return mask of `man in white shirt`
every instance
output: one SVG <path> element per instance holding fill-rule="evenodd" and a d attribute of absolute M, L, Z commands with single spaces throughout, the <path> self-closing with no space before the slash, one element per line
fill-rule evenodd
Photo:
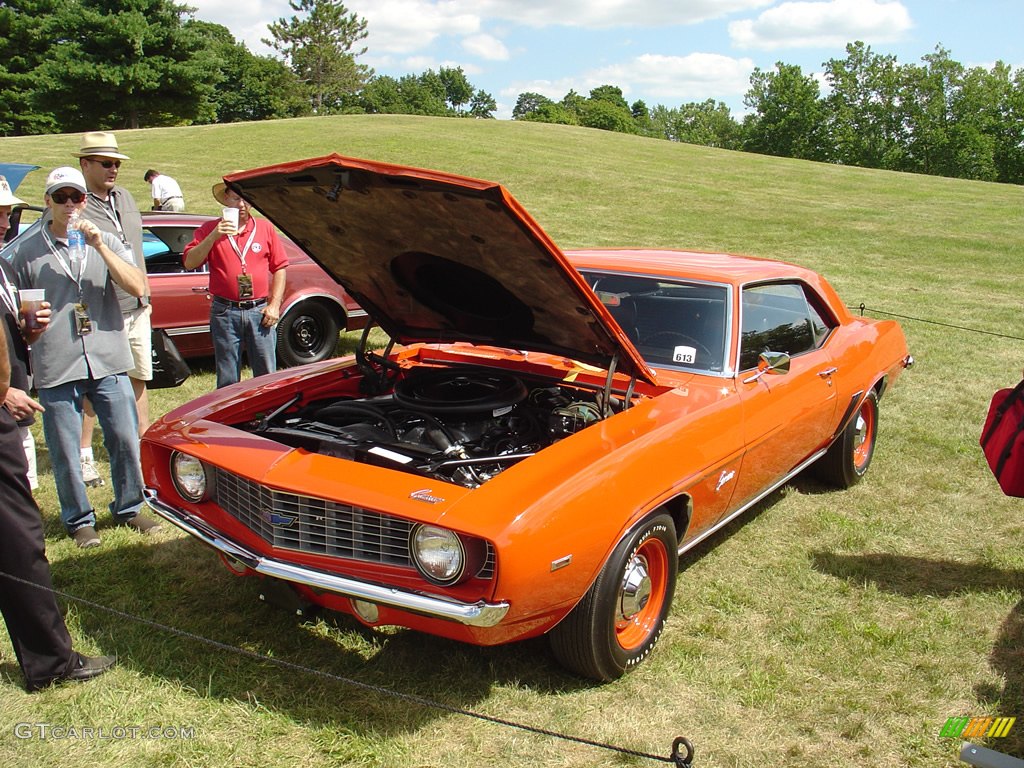
<path fill-rule="evenodd" d="M 150 184 L 153 201 L 152 210 L 171 211 L 181 212 L 185 210 L 185 204 L 180 187 L 174 179 L 155 170 L 151 169 L 145 173 L 144 180 Z"/>

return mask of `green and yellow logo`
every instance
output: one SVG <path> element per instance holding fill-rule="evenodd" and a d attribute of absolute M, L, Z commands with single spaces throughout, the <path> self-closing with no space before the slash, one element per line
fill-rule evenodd
<path fill-rule="evenodd" d="M 1007 736 L 1015 723 L 1017 717 L 950 717 L 940 731 L 940 737 L 949 738 L 995 738 Z"/>

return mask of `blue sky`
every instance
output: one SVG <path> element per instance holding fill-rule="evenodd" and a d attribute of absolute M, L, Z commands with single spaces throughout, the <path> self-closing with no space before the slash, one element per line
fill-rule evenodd
<path fill-rule="evenodd" d="M 571 88 L 584 96 L 597 85 L 620 86 L 629 104 L 640 98 L 650 107 L 661 104 L 667 107 L 708 99 L 725 102 L 738 118 L 753 69 L 771 70 L 777 61 L 799 65 L 806 75 L 820 73 L 825 60 L 845 58 L 845 43 L 861 39 L 877 53 L 895 55 L 900 63 L 917 63 L 940 44 L 963 65 L 989 68 L 999 59 L 1015 69 L 1024 68 L 1024 3 L 1019 0 L 347 0 L 346 9 L 368 20 L 367 53 L 358 59 L 380 74 L 399 76 L 442 67 L 462 67 L 473 85 L 490 93 L 498 102 L 497 118 L 508 118 L 519 94 L 530 90 L 559 101 Z M 272 53 L 259 39 L 269 36 L 266 24 L 294 14 L 286 0 L 188 0 L 199 19 L 223 24 L 255 53 Z"/>

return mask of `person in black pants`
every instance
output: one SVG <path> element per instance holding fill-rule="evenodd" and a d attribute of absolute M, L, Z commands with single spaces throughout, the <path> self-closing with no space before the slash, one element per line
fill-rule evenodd
<path fill-rule="evenodd" d="M 17 422 L 7 409 L 0 409 L 0 547 L 0 608 L 29 692 L 57 683 L 89 680 L 107 671 L 117 660 L 112 656 L 87 657 L 73 650 L 71 639 L 52 588 L 50 568 L 45 553 L 45 543 L 40 512 L 31 492 L 27 475 L 28 466 Z M 5 398 L 10 384 L 11 364 L 6 333 L 0 333 L 0 402 Z"/>

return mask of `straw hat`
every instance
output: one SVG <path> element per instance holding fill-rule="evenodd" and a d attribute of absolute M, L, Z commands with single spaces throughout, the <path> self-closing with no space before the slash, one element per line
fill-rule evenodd
<path fill-rule="evenodd" d="M 78 158 L 96 156 L 125 160 L 130 159 L 127 155 L 120 153 L 116 139 L 113 133 L 97 131 L 85 133 L 82 137 L 79 151 L 72 155 Z"/>
<path fill-rule="evenodd" d="M 212 190 L 213 197 L 222 205 L 226 206 L 227 204 L 224 198 L 229 185 L 223 180 L 213 185 Z M 237 173 L 240 171 L 236 170 L 231 173 Z"/>

